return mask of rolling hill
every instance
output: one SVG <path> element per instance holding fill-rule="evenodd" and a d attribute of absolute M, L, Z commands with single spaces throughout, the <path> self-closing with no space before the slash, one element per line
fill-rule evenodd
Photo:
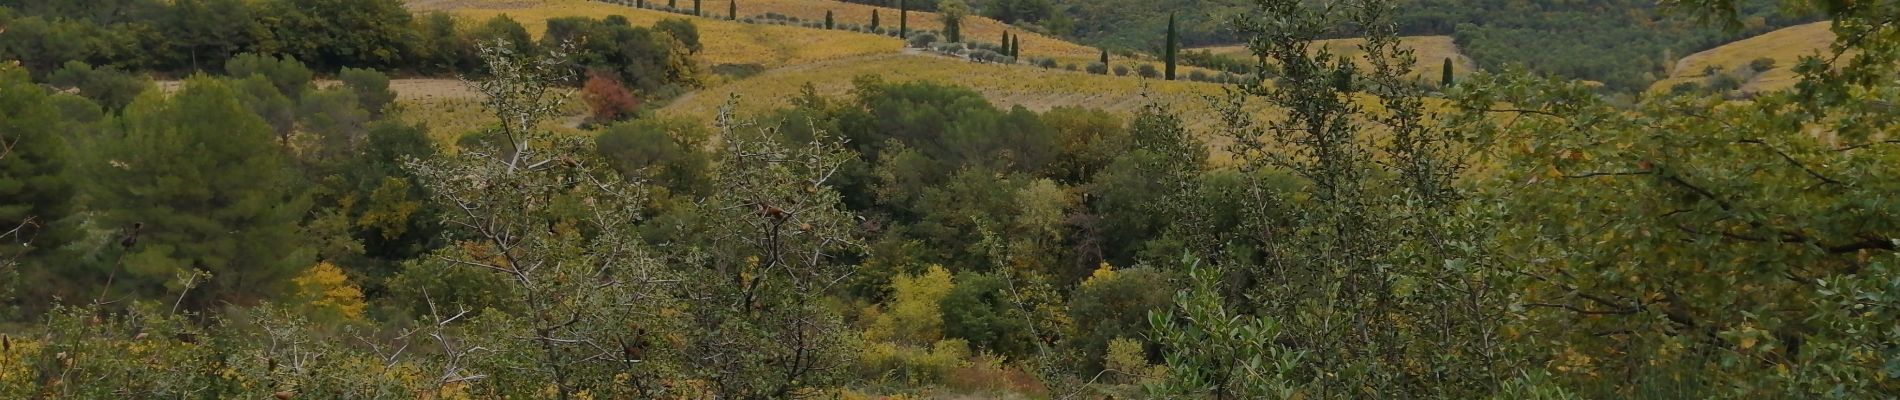
<path fill-rule="evenodd" d="M 1790 88 L 1798 81 L 1798 76 L 1791 70 L 1801 57 L 1827 53 L 1835 36 L 1830 29 L 1830 22 L 1823 21 L 1789 27 L 1733 42 L 1687 56 L 1676 62 L 1669 77 L 1651 84 L 1650 91 L 1665 91 L 1676 85 L 1684 83 L 1703 83 L 1713 76 L 1709 72 L 1735 75 L 1742 81 L 1740 91 L 1747 93 L 1780 90 Z M 1758 59 L 1773 59 L 1772 68 L 1756 72 L 1750 64 Z"/>

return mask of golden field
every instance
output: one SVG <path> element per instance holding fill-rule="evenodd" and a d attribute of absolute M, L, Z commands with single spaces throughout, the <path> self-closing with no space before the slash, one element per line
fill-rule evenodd
<path fill-rule="evenodd" d="M 1701 82 L 1708 78 L 1707 71 L 1712 68 L 1725 73 L 1743 68 L 1759 57 L 1775 60 L 1774 68 L 1758 72 L 1742 83 L 1741 92 L 1775 91 L 1790 88 L 1799 80 L 1792 69 L 1801 57 L 1828 53 L 1835 36 L 1830 29 L 1830 22 L 1822 21 L 1780 29 L 1764 34 L 1730 43 L 1684 57 L 1675 64 L 1669 77 L 1652 84 L 1650 91 L 1666 91 L 1672 86 L 1685 82 Z"/>

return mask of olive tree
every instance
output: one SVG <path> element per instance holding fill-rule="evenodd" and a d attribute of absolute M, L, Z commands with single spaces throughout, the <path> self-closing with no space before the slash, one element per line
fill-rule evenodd
<path fill-rule="evenodd" d="M 620 180 L 595 157 L 588 140 L 553 135 L 540 124 L 555 114 L 567 96 L 555 89 L 569 71 L 559 51 L 545 57 L 516 53 L 503 41 L 480 46 L 492 77 L 470 83 L 487 98 L 483 104 L 502 122 L 491 133 L 500 143 L 463 149 L 459 154 L 432 160 L 413 160 L 409 166 L 433 193 L 456 244 L 434 256 L 457 265 L 504 276 L 512 285 L 508 312 L 490 312 L 468 322 L 468 336 L 458 350 L 439 354 L 445 380 L 474 381 L 474 390 L 509 397 L 551 392 L 563 399 L 576 395 L 645 397 L 660 396 L 667 386 L 656 382 L 669 371 L 665 347 L 657 345 L 668 321 L 658 316 L 670 307 L 675 279 L 650 257 L 635 232 L 644 190 L 641 185 Z"/>

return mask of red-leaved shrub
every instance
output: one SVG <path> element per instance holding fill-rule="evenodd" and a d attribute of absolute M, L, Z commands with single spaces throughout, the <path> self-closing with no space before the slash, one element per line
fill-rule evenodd
<path fill-rule="evenodd" d="M 590 71 L 588 79 L 581 91 L 583 99 L 588 105 L 594 121 L 599 122 L 606 122 L 615 121 L 630 115 L 639 107 L 639 100 L 632 95 L 618 80 L 609 74 L 598 71 Z"/>

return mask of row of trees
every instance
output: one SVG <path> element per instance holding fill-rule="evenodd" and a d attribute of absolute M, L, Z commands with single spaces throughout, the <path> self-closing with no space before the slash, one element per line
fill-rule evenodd
<path fill-rule="evenodd" d="M 122 71 L 167 73 L 220 72 L 225 60 L 244 52 L 296 59 L 322 74 L 332 74 L 344 68 L 363 68 L 432 75 L 483 73 L 476 49 L 479 43 L 505 39 L 519 52 L 539 52 L 573 44 L 578 68 L 613 68 L 621 81 L 644 93 L 675 92 L 694 84 L 693 67 L 684 57 L 701 49 L 695 27 L 685 20 L 668 21 L 651 28 L 630 26 L 624 18 L 610 17 L 604 20 L 556 19 L 539 47 L 524 27 L 504 15 L 469 26 L 445 14 L 411 15 L 398 0 L 191 0 L 187 1 L 117 0 L 85 5 L 61 1 L 12 0 L 0 3 L 0 25 L 7 26 L 8 34 L 0 37 L 0 57 L 19 60 L 35 74 L 53 74 L 71 60 Z"/>
<path fill-rule="evenodd" d="M 242 53 L 284 54 L 304 60 L 321 70 L 334 71 L 342 67 L 436 70 L 455 64 L 444 58 L 430 58 L 421 54 L 426 50 L 450 48 L 425 42 L 425 31 L 397 0 L 275 0 L 271 1 L 205 0 L 178 1 L 129 0 L 77 3 L 60 1 L 12 0 L 0 3 L 0 16 L 10 32 L 0 43 L 0 54 L 21 61 L 38 73 L 52 72 L 65 62 L 75 60 L 133 70 L 196 71 L 214 69 L 231 56 Z"/>

